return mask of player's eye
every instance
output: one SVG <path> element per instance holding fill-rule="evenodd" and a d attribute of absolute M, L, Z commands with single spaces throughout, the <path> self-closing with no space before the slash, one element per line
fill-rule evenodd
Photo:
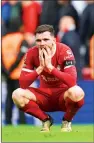
<path fill-rule="evenodd" d="M 36 42 L 41 42 L 41 40 L 39 39 L 37 39 Z"/>
<path fill-rule="evenodd" d="M 50 39 L 46 38 L 42 40 L 47 41 Z"/>

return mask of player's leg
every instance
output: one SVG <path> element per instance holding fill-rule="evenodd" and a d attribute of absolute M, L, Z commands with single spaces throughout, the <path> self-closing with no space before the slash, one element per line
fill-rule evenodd
<path fill-rule="evenodd" d="M 64 99 L 61 100 L 65 101 L 66 112 L 65 112 L 62 123 L 62 127 L 61 131 L 71 131 L 72 130 L 71 126 L 71 122 L 73 118 L 79 109 L 83 106 L 84 102 L 84 92 L 80 87 L 76 85 L 76 86 L 69 88 L 64 94 Z"/>
<path fill-rule="evenodd" d="M 48 115 L 46 114 L 41 110 L 36 102 L 37 102 L 36 96 L 31 91 L 22 89 L 20 88 L 19 88 L 15 90 L 12 95 L 12 98 L 16 106 L 22 110 L 23 111 L 34 116 L 35 117 L 43 121 L 47 119 L 48 117 Z"/>
<path fill-rule="evenodd" d="M 34 88 L 33 91 L 31 87 L 31 91 L 29 90 L 27 90 L 19 88 L 15 90 L 12 95 L 12 98 L 16 106 L 26 113 L 27 113 L 34 116 L 35 117 L 39 119 L 43 122 L 43 127 L 42 131 L 49 131 L 50 129 L 51 124 L 52 126 L 52 121 L 50 116 L 45 113 L 40 107 L 39 104 L 40 106 L 42 102 L 46 107 L 47 102 L 48 103 L 44 96 L 39 95 L 38 93 L 34 92 Z M 40 101 L 40 105 L 39 103 Z"/>

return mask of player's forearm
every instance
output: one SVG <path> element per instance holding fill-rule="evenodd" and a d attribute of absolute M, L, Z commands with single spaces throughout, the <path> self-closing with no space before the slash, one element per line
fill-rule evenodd
<path fill-rule="evenodd" d="M 19 79 L 20 87 L 23 88 L 27 88 L 28 87 L 37 79 L 38 75 L 40 75 L 43 70 L 43 67 L 41 66 L 40 65 L 37 69 L 29 73 L 25 72 L 22 72 L 20 78 Z"/>
<path fill-rule="evenodd" d="M 30 73 L 24 72 L 22 72 L 19 79 L 20 87 L 23 88 L 27 88 L 37 79 L 38 75 L 39 74 L 35 71 L 34 71 Z"/>
<path fill-rule="evenodd" d="M 67 87 L 71 87 L 75 85 L 76 85 L 76 79 L 75 74 L 73 77 L 71 74 L 64 72 L 62 72 L 58 70 L 55 68 L 51 71 L 52 74 L 62 81 L 66 84 L 69 86 Z"/>
<path fill-rule="evenodd" d="M 39 66 L 36 70 L 37 74 L 40 75 L 44 68 L 43 66 Z"/>

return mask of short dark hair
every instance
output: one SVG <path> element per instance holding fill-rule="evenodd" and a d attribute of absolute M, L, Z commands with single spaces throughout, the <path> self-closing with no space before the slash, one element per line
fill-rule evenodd
<path fill-rule="evenodd" d="M 47 31 L 51 33 L 51 35 L 55 36 L 55 32 L 53 26 L 51 25 L 44 24 L 39 26 L 38 26 L 35 32 L 35 36 L 37 33 L 42 33 Z"/>

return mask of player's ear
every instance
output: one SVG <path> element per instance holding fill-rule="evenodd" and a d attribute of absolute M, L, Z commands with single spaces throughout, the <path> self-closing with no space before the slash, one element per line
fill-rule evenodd
<path fill-rule="evenodd" d="M 56 38 L 54 36 L 53 41 L 56 42 Z"/>

